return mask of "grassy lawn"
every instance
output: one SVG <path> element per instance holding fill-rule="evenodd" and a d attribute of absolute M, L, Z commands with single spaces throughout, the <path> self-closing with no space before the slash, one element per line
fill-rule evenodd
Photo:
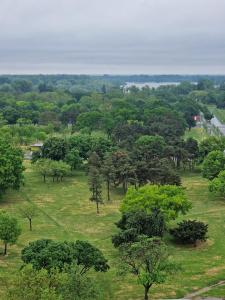
<path fill-rule="evenodd" d="M 200 142 L 209 136 L 207 132 L 204 128 L 194 127 L 195 128 L 191 128 L 191 130 L 186 130 L 184 138 L 186 139 L 191 137 L 192 138 L 193 138 L 199 141 Z"/>
<path fill-rule="evenodd" d="M 207 107 L 209 108 L 209 109 L 220 121 L 220 122 L 225 124 L 225 109 L 219 109 L 215 107 L 217 106 L 211 105 Z"/>
<path fill-rule="evenodd" d="M 72 177 L 61 183 L 55 183 L 49 182 L 44 184 L 39 176 L 33 172 L 27 163 L 25 186 L 18 191 L 8 192 L 1 201 L 0 207 L 12 213 L 18 217 L 23 228 L 23 232 L 16 245 L 9 247 L 9 252 L 7 257 L 0 256 L 0 279 L 8 278 L 21 265 L 20 256 L 20 251 L 30 241 L 42 238 L 49 238 L 63 241 L 81 239 L 89 241 L 101 249 L 109 260 L 111 268 L 106 274 L 97 274 L 102 287 L 106 291 L 102 299 L 119 300 L 133 300 L 142 299 L 142 288 L 136 282 L 136 278 L 129 276 L 122 278 L 117 275 L 117 252 L 111 244 L 111 236 L 116 230 L 114 223 L 120 218 L 119 207 L 123 194 L 117 191 L 113 191 L 112 202 L 106 203 L 100 207 L 100 216 L 96 214 L 95 204 L 90 202 L 86 176 L 82 172 L 78 172 Z M 183 184 L 186 188 L 187 195 L 193 201 L 193 207 L 187 217 L 204 221 L 209 224 L 209 238 L 207 242 L 196 248 L 179 246 L 174 246 L 169 240 L 169 246 L 171 253 L 182 266 L 183 270 L 164 284 L 160 286 L 155 286 L 152 290 L 153 299 L 178 298 L 190 292 L 217 282 L 225 278 L 225 245 L 224 241 L 225 231 L 225 200 L 215 197 L 208 192 L 208 182 L 198 174 L 188 174 L 183 176 Z M 32 201 L 39 211 L 39 215 L 33 222 L 34 231 L 29 233 L 28 222 L 20 217 L 18 207 L 27 201 Z M 220 296 L 220 288 L 214 290 L 214 296 Z M 5 290 L 3 285 L 1 285 L 1 291 Z"/>

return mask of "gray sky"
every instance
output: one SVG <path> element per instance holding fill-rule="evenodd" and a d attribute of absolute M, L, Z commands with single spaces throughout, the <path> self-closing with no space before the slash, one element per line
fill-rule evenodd
<path fill-rule="evenodd" d="M 151 74 L 166 73 L 204 73 L 225 74 L 225 0 L 0 0 L 0 73 L 74 73 L 91 74 L 114 73 L 118 74 L 139 73 Z"/>

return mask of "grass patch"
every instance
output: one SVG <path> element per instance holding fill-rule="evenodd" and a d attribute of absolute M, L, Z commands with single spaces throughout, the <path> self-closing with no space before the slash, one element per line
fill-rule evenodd
<path fill-rule="evenodd" d="M 225 124 L 225 109 L 218 109 L 215 105 L 212 105 L 208 106 L 208 107 L 211 112 L 212 113 L 218 118 L 221 123 Z"/>
<path fill-rule="evenodd" d="M 142 287 L 137 284 L 135 277 L 129 276 L 120 279 L 117 274 L 117 251 L 112 247 L 111 236 L 116 230 L 115 222 L 120 218 L 119 207 L 123 194 L 115 190 L 112 194 L 112 202 L 101 205 L 99 217 L 96 213 L 95 204 L 89 201 L 89 192 L 87 182 L 87 178 L 83 172 L 76 172 L 73 177 L 67 179 L 63 182 L 56 183 L 48 182 L 44 184 L 39 176 L 28 165 L 25 174 L 25 185 L 18 191 L 9 191 L 1 201 L 0 207 L 17 216 L 21 224 L 23 231 L 16 245 L 9 247 L 9 252 L 7 257 L 0 256 L 0 280 L 7 279 L 21 266 L 20 251 L 30 241 L 43 238 L 49 238 L 62 241 L 80 239 L 89 241 L 101 249 L 111 265 L 109 272 L 102 274 L 96 274 L 105 292 L 104 299 L 117 300 L 133 300 L 142 299 L 143 295 Z M 151 295 L 154 299 L 173 298 L 181 297 L 190 292 L 212 284 L 225 278 L 224 262 L 225 258 L 225 245 L 224 241 L 225 227 L 225 200 L 214 196 L 208 192 L 208 182 L 198 174 L 185 174 L 182 179 L 183 184 L 186 188 L 186 192 L 193 204 L 193 208 L 185 218 L 197 219 L 209 223 L 209 238 L 207 242 L 196 248 L 175 245 L 169 241 L 169 247 L 172 255 L 183 267 L 182 273 L 172 277 L 167 283 L 152 288 Z M 18 208 L 28 201 L 32 201 L 39 211 L 38 217 L 34 219 L 33 226 L 34 230 L 30 233 L 27 220 L 21 219 Z M 220 291 L 218 287 L 218 294 L 215 288 L 215 296 L 220 296 Z M 1 285 L 1 293 L 6 288 Z"/>
<path fill-rule="evenodd" d="M 203 128 L 196 127 L 192 128 L 190 130 L 186 130 L 185 133 L 184 139 L 193 138 L 199 141 L 200 142 L 206 138 L 210 136 L 208 135 L 207 131 Z"/>

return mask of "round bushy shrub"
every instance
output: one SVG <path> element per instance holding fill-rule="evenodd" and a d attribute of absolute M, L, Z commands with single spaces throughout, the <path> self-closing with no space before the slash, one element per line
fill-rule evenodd
<path fill-rule="evenodd" d="M 194 220 L 185 220 L 179 223 L 178 222 L 178 227 L 175 228 L 170 230 L 170 232 L 178 243 L 187 244 L 193 244 L 196 246 L 197 241 L 205 241 L 207 238 L 206 233 L 207 235 L 208 229 L 208 225 L 202 222 Z"/>

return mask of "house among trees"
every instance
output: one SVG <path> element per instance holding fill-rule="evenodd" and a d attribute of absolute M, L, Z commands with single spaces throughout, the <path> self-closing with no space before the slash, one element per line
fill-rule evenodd
<path fill-rule="evenodd" d="M 43 145 L 43 143 L 41 142 L 37 143 L 35 143 L 30 146 L 30 149 L 33 153 L 35 151 L 39 151 Z"/>

